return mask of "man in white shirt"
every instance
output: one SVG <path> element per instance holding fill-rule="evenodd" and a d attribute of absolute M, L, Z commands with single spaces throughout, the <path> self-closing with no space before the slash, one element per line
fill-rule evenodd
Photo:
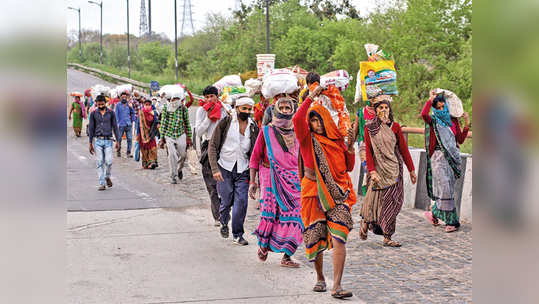
<path fill-rule="evenodd" d="M 256 124 L 250 117 L 255 102 L 250 97 L 243 97 L 236 100 L 235 111 L 230 115 L 220 120 L 214 131 L 208 149 L 208 156 L 213 176 L 217 183 L 217 190 L 221 201 L 220 210 L 221 235 L 224 239 L 229 237 L 228 223 L 230 219 L 230 210 L 232 207 L 232 232 L 235 243 L 241 245 L 249 245 L 243 237 L 244 231 L 243 226 L 247 210 L 249 181 L 249 161 L 251 153 L 258 135 L 259 130 Z"/>
<path fill-rule="evenodd" d="M 218 89 L 212 86 L 208 86 L 203 91 L 204 101 L 200 101 L 200 106 L 196 114 L 196 122 L 195 127 L 197 147 L 200 149 L 200 163 L 202 166 L 202 174 L 211 202 L 211 210 L 215 222 L 215 226 L 220 226 L 219 217 L 220 217 L 219 210 L 221 202 L 216 187 L 216 180 L 214 179 L 208 157 L 208 148 L 209 142 L 219 121 L 229 115 L 218 98 Z"/>

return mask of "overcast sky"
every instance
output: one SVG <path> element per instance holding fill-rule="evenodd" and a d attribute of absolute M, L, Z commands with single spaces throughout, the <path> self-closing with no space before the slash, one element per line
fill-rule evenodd
<path fill-rule="evenodd" d="M 126 17 L 127 13 L 127 0 L 103 0 L 103 32 L 107 33 L 122 34 L 126 32 L 127 21 Z M 152 0 L 152 31 L 158 33 L 164 32 L 170 38 L 174 38 L 174 0 Z M 218 12 L 230 15 L 235 4 L 235 0 L 191 0 L 195 31 L 201 29 L 205 23 L 204 19 L 209 12 Z M 77 8 L 81 7 L 81 28 L 86 29 L 99 30 L 100 14 L 99 6 L 90 3 L 86 0 L 66 0 L 66 7 L 71 6 Z M 141 0 L 129 0 L 130 30 L 131 34 L 139 35 L 139 25 Z M 362 16 L 373 10 L 376 4 L 377 0 L 354 0 L 350 1 L 360 10 Z M 73 30 L 78 30 L 78 16 L 77 12 L 66 8 L 66 24 L 68 33 Z M 183 6 L 183 0 L 177 0 L 178 28 L 178 35 L 180 35 Z M 145 0 L 146 10 L 148 9 L 148 0 Z M 101 0 L 93 0 L 98 3 Z"/>

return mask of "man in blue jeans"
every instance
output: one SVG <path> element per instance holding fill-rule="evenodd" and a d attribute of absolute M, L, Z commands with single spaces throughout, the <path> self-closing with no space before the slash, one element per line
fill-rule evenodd
<path fill-rule="evenodd" d="M 217 183 L 217 191 L 221 200 L 220 210 L 219 208 L 221 228 L 220 233 L 223 238 L 229 238 L 228 222 L 231 220 L 230 211 L 232 207 L 232 226 L 233 242 L 239 245 L 248 245 L 248 241 L 243 238 L 244 230 L 243 226 L 247 211 L 249 180 L 249 161 L 259 130 L 256 124 L 250 117 L 255 102 L 250 97 L 243 97 L 236 100 L 235 112 L 219 121 L 216 126 L 208 146 L 208 156 L 213 176 Z"/>
<path fill-rule="evenodd" d="M 119 142 L 120 135 L 119 134 L 115 113 L 105 106 L 105 98 L 103 95 L 99 95 L 96 99 L 97 110 L 91 113 L 89 120 L 88 130 L 89 134 L 89 153 L 96 156 L 97 171 L 100 183 L 98 190 L 102 191 L 106 189 L 105 185 L 112 188 L 112 182 L 110 178 L 112 162 L 112 145 L 113 147 L 112 134 L 116 139 L 116 148 L 119 152 L 120 147 Z M 93 142 L 95 137 L 95 145 Z"/>
<path fill-rule="evenodd" d="M 119 141 L 119 147 L 117 151 L 117 156 L 121 158 L 121 144 L 122 138 L 125 133 L 127 141 L 127 152 L 126 156 L 130 158 L 132 157 L 131 153 L 132 141 L 132 125 L 136 118 L 135 112 L 132 106 L 128 102 L 128 93 L 125 91 L 121 93 L 121 102 L 115 106 L 115 114 L 118 124 L 119 133 L 120 137 L 117 140 Z"/>

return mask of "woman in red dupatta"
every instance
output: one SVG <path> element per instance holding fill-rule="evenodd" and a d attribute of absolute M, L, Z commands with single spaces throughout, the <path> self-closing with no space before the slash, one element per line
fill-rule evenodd
<path fill-rule="evenodd" d="M 356 195 L 348 172 L 353 170 L 355 158 L 354 148 L 345 146 L 344 139 L 328 110 L 320 104 L 311 106 L 313 99 L 323 90 L 317 86 L 302 104 L 293 118 L 295 132 L 299 142 L 302 161 L 300 166 L 301 186 L 301 215 L 305 230 L 303 236 L 307 257 L 310 261 L 314 261 L 317 274 L 317 282 L 313 289 L 316 293 L 326 291 L 326 285 L 323 273 L 323 250 L 334 248 L 333 256 L 334 284 L 331 295 L 338 298 L 351 297 L 352 293 L 342 289 L 341 282 L 346 254 L 345 244 L 349 233 L 353 226 L 351 214 L 351 206 L 356 203 Z M 354 142 L 350 133 L 349 142 Z"/>
<path fill-rule="evenodd" d="M 144 105 L 141 111 L 139 111 L 139 116 L 137 130 L 137 139 L 139 142 L 143 169 L 154 169 L 158 166 L 157 157 L 157 147 L 155 137 L 160 135 L 157 126 L 159 122 L 156 113 L 153 109 L 151 100 L 147 99 L 144 103 Z"/>

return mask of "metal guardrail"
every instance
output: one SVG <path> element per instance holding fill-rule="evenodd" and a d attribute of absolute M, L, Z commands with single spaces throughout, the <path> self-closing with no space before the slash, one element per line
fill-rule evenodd
<path fill-rule="evenodd" d="M 67 63 L 67 66 L 70 67 L 81 70 L 90 74 L 92 74 L 101 78 L 103 75 L 121 84 L 130 84 L 142 90 L 143 91 L 147 90 L 148 92 L 150 89 L 150 83 L 147 83 L 138 81 L 111 73 L 94 68 L 89 67 L 76 63 Z M 203 97 L 199 95 L 191 93 L 195 99 L 203 99 Z"/>
<path fill-rule="evenodd" d="M 412 127 L 406 127 L 404 125 L 401 129 L 403 133 L 407 136 L 407 134 L 423 134 L 425 133 L 425 129 L 424 128 Z M 468 138 L 472 138 L 472 131 L 469 131 L 467 137 Z"/>

